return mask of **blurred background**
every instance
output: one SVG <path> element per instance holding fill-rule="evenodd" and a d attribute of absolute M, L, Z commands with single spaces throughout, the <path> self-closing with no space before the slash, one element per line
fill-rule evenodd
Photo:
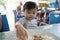
<path fill-rule="evenodd" d="M 15 22 L 16 22 L 16 20 L 18 21 L 20 18 L 22 18 L 22 16 L 24 16 L 24 13 L 23 13 L 23 6 L 27 1 L 32 1 L 35 2 L 38 5 L 37 17 L 36 18 L 38 18 L 39 21 L 40 19 L 43 20 L 43 22 L 47 23 L 47 24 L 57 24 L 57 23 L 60 23 L 60 21 L 59 21 L 60 19 L 59 18 L 57 18 L 58 20 L 55 19 L 55 18 L 51 18 L 51 16 L 53 17 L 52 15 L 54 15 L 54 14 L 51 14 L 55 12 L 55 15 L 56 13 L 60 13 L 59 11 L 60 10 L 60 0 L 0 0 L 0 13 L 1 13 L 1 15 L 7 15 L 7 21 L 8 21 L 8 24 L 10 27 L 11 30 L 14 30 L 15 28 L 14 26 L 15 26 Z M 21 14 L 17 14 L 17 19 L 16 19 L 16 12 L 15 11 L 17 10 L 17 7 L 19 6 L 21 11 Z M 56 23 L 55 21 L 57 21 Z M 57 14 L 60 15 L 60 14 Z M 4 20 L 1 20 L 4 21 Z M 18 8 L 19 9 L 19 8 Z M 60 17 L 60 16 L 59 16 Z M 53 19 L 53 20 L 52 20 Z M 52 20 L 52 21 L 51 20 Z M 54 21 L 55 20 L 55 21 Z M 54 21 L 54 22 L 53 22 Z"/>

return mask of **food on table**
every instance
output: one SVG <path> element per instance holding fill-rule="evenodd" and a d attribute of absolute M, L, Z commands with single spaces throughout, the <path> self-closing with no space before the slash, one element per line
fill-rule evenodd
<path fill-rule="evenodd" d="M 52 37 L 47 35 L 39 35 L 41 36 L 34 35 L 33 38 L 33 40 L 56 40 Z"/>

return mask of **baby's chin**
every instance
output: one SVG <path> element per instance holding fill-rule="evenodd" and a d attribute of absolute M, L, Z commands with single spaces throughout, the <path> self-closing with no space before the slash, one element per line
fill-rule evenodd
<path fill-rule="evenodd" d="M 31 17 L 28 17 L 27 20 L 33 20 L 35 18 Z"/>
<path fill-rule="evenodd" d="M 29 18 L 29 20 L 33 20 L 35 18 Z"/>

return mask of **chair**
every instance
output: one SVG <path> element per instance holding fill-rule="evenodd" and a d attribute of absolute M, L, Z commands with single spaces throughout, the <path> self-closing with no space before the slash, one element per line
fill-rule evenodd
<path fill-rule="evenodd" d="M 17 14 L 16 10 L 13 10 L 13 12 L 15 17 L 15 21 L 16 23 L 19 19 L 25 17 L 22 15 L 17 15 Z"/>
<path fill-rule="evenodd" d="M 2 15 L 2 31 L 1 32 L 9 31 L 10 29 L 9 28 L 8 21 L 6 15 Z"/>
<path fill-rule="evenodd" d="M 2 18 L 0 13 L 0 32 L 2 28 Z"/>
<path fill-rule="evenodd" d="M 52 13 L 52 11 L 49 15 L 49 24 L 55 24 L 60 23 L 60 13 Z"/>

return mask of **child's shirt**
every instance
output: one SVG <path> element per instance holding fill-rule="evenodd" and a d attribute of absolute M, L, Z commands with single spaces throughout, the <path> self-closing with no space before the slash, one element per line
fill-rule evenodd
<path fill-rule="evenodd" d="M 28 20 L 24 17 L 20 19 L 19 22 L 26 28 L 38 27 L 37 26 L 37 20 L 33 19 L 34 20 Z"/>

